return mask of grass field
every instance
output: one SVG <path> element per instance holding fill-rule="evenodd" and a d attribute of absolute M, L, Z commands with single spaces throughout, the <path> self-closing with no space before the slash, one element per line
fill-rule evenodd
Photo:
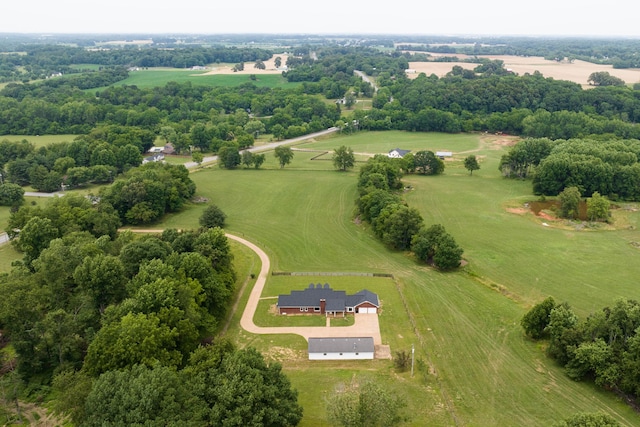
<path fill-rule="evenodd" d="M 249 340 L 244 332 L 236 330 L 239 342 L 257 347 L 281 361 L 298 390 L 306 410 L 303 426 L 325 425 L 322 399 L 340 380 L 374 371 L 388 387 L 415 387 L 409 398 L 410 425 L 545 425 L 578 411 L 604 410 L 628 425 L 640 425 L 640 418 L 623 403 L 589 384 L 570 381 L 537 344 L 523 337 L 518 321 L 530 306 L 550 294 L 560 301 L 569 301 L 581 316 L 612 303 L 616 297 L 637 297 L 634 278 L 640 271 L 636 258 L 639 252 L 630 245 L 634 230 L 590 232 L 544 226 L 534 215 L 508 213 L 506 206 L 518 206 L 532 199 L 530 183 L 502 179 L 496 167 L 505 147 L 474 135 L 391 133 L 365 133 L 304 144 L 297 148 L 327 150 L 346 144 L 357 152 L 378 153 L 397 147 L 409 149 L 438 149 L 454 151 L 454 160 L 449 161 L 444 175 L 437 177 L 406 176 L 403 180 L 415 188 L 404 195 L 410 206 L 418 208 L 428 224 L 441 222 L 465 250 L 466 267 L 455 273 L 442 274 L 415 263 L 410 255 L 386 250 L 365 227 L 352 222 L 357 172 L 337 173 L 328 162 L 310 160 L 315 153 L 296 151 L 292 164 L 280 170 L 269 154 L 263 171 L 207 169 L 192 175 L 201 193 L 228 213 L 228 231 L 240 233 L 264 248 L 272 258 L 273 270 L 300 271 L 373 271 L 394 273 L 396 279 L 384 302 L 381 323 L 383 341 L 396 351 L 416 344 L 417 353 L 432 374 L 411 379 L 395 374 L 388 363 L 380 361 L 334 366 L 305 361 L 304 344 L 291 337 L 258 336 Z M 473 151 L 481 159 L 481 169 L 470 176 L 459 160 Z M 289 348 L 294 354 L 271 352 L 271 348 Z M 628 216 L 630 225 L 638 223 L 638 213 Z M 308 385 L 315 372 L 322 382 Z M 176 225 L 181 223 L 179 215 L 170 220 Z"/>
<path fill-rule="evenodd" d="M 71 142 L 78 136 L 71 134 L 63 134 L 61 135 L 4 135 L 0 136 L 0 140 L 19 141 L 26 140 L 34 144 L 36 148 L 54 143 L 65 142 Z"/>
<path fill-rule="evenodd" d="M 298 278 L 270 277 L 262 297 L 267 297 L 312 283 L 326 283 L 352 291 L 365 287 L 379 294 L 383 304 L 380 316 L 382 339 L 395 352 L 416 346 L 417 370 L 414 376 L 394 371 L 391 361 L 323 362 L 306 360 L 306 341 L 297 335 L 252 335 L 239 328 L 239 317 L 260 264 L 255 255 L 234 243 L 239 288 L 246 283 L 225 334 L 241 346 L 255 346 L 269 359 L 279 361 L 296 388 L 305 411 L 302 426 L 325 426 L 325 399 L 338 385 L 363 377 L 373 378 L 407 400 L 407 426 L 545 426 L 579 411 L 609 413 L 625 425 L 640 426 L 640 417 L 618 398 L 585 382 L 573 382 L 544 352 L 540 345 L 525 338 L 519 325 L 522 315 L 534 304 L 551 294 L 557 301 L 568 301 L 580 316 L 613 303 L 617 297 L 639 298 L 636 282 L 640 274 L 639 251 L 634 248 L 640 212 L 624 210 L 624 227 L 613 231 L 579 231 L 570 225 L 543 221 L 529 213 L 512 213 L 507 210 L 533 200 L 530 181 L 506 180 L 499 175 L 498 162 L 505 149 L 504 140 L 478 135 L 455 135 L 391 132 L 383 133 L 365 132 L 297 145 L 295 154 L 291 164 L 281 170 L 270 152 L 261 170 L 223 170 L 214 165 L 191 174 L 200 195 L 221 208 L 227 215 L 227 231 L 243 236 L 262 247 L 271 259 L 272 271 L 359 272 L 392 273 L 393 279 L 314 276 Z M 453 160 L 447 160 L 445 174 L 437 177 L 407 176 L 402 180 L 414 188 L 404 194 L 407 204 L 420 210 L 427 224 L 442 223 L 464 249 L 467 265 L 456 272 L 442 274 L 416 262 L 409 253 L 390 251 L 374 238 L 366 225 L 354 222 L 357 170 L 336 173 L 330 161 L 310 160 L 322 150 L 331 150 L 344 144 L 358 153 L 387 153 L 391 148 L 445 150 L 454 152 Z M 192 204 L 183 212 L 169 216 L 159 227 L 194 228 L 206 204 Z M 460 161 L 470 153 L 477 154 L 482 168 L 470 176 Z M 259 307 L 264 317 L 269 299 Z"/>
<path fill-rule="evenodd" d="M 171 81 L 179 83 L 190 82 L 195 85 L 233 87 L 246 83 L 252 83 L 259 87 L 296 87 L 300 83 L 290 83 L 279 74 L 264 74 L 256 75 L 256 80 L 251 80 L 249 75 L 245 74 L 214 74 L 204 75 L 205 73 L 201 71 L 163 68 L 152 68 L 129 72 L 128 78 L 115 84 L 116 86 L 125 85 L 134 85 L 141 88 L 160 87 Z M 88 89 L 94 91 L 104 89 L 104 88 Z"/>

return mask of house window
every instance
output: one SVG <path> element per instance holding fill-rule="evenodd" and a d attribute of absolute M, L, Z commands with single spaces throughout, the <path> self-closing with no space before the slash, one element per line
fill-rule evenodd
<path fill-rule="evenodd" d="M 314 307 L 314 312 L 320 312 L 320 307 Z"/>
<path fill-rule="evenodd" d="M 357 351 L 355 354 L 356 356 L 360 354 L 358 353 Z"/>
<path fill-rule="evenodd" d="M 325 353 L 323 353 L 324 356 L 328 356 L 327 355 L 326 351 Z"/>
<path fill-rule="evenodd" d="M 308 312 L 308 307 L 304 307 L 304 311 L 307 312 Z"/>
<path fill-rule="evenodd" d="M 344 354 L 342 352 L 338 354 L 341 356 Z"/>
<path fill-rule="evenodd" d="M 348 307 L 347 310 L 349 312 L 353 312 L 353 307 Z"/>
<path fill-rule="evenodd" d="M 303 307 L 301 307 L 299 308 L 300 312 L 303 312 Z"/>

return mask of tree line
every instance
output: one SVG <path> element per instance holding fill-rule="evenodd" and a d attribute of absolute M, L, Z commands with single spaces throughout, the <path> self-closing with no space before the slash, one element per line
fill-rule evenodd
<path fill-rule="evenodd" d="M 384 155 L 376 155 L 360 168 L 358 183 L 359 197 L 357 201 L 357 210 L 360 218 L 370 224 L 374 232 L 385 244 L 394 249 L 401 250 L 411 250 L 420 261 L 430 263 L 442 270 L 448 270 L 456 268 L 460 265 L 463 251 L 457 244 L 452 236 L 439 224 L 435 224 L 429 227 L 425 226 L 424 220 L 419 212 L 414 208 L 409 207 L 402 199 L 399 192 L 403 187 L 402 180 L 403 170 L 407 170 L 402 159 L 392 159 Z M 416 153 L 416 157 L 420 157 L 420 153 Z"/>
<path fill-rule="evenodd" d="M 528 336 L 536 340 L 545 340 L 548 344 L 546 353 L 564 367 L 568 376 L 575 380 L 593 380 L 595 384 L 603 388 L 625 396 L 633 403 L 640 394 L 640 373 L 638 369 L 640 365 L 640 305 L 637 301 L 629 299 L 619 299 L 611 306 L 591 314 L 585 319 L 580 319 L 566 302 L 558 304 L 551 296 L 535 306 L 522 318 L 521 325 Z"/>
<path fill-rule="evenodd" d="M 552 140 L 547 138 L 527 138 L 513 146 L 501 159 L 499 167 L 504 176 L 524 178 L 532 176 L 533 190 L 535 194 L 550 195 L 559 195 L 565 188 L 576 187 L 581 195 L 589 197 L 595 193 L 607 196 L 611 199 L 640 200 L 640 142 L 636 139 L 624 139 L 613 137 L 592 138 Z"/>
<path fill-rule="evenodd" d="M 272 55 L 271 51 L 265 49 L 246 47 L 241 48 L 217 46 L 208 47 L 198 46 L 183 46 L 170 49 L 155 46 L 147 47 L 106 47 L 90 49 L 81 47 L 47 44 L 26 44 L 15 48 L 15 52 L 8 51 L 0 56 L 0 82 L 23 82 L 50 77 L 53 73 L 74 74 L 92 74 L 91 70 L 81 68 L 86 64 L 95 64 L 107 67 L 158 67 L 187 68 L 215 63 L 235 63 L 269 59 Z"/>

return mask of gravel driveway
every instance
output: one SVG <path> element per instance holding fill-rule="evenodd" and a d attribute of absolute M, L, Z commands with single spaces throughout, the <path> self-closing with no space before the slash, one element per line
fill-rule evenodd
<path fill-rule="evenodd" d="M 301 336 L 308 340 L 309 337 L 373 337 L 374 341 L 374 345 L 379 346 L 382 344 L 381 339 L 378 316 L 377 314 L 355 314 L 355 325 L 344 327 L 260 327 L 255 325 L 253 319 L 256 309 L 270 270 L 270 261 L 267 255 L 259 247 L 248 241 L 237 236 L 227 234 L 226 236 L 231 239 L 243 244 L 253 250 L 260 258 L 262 266 L 240 321 L 242 328 L 249 332 L 257 334 L 296 334 Z"/>

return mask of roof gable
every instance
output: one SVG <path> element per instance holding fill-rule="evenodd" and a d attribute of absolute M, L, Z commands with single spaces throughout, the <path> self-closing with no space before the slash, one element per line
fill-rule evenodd
<path fill-rule="evenodd" d="M 312 307 L 320 307 L 320 300 L 325 300 L 325 311 L 345 311 L 346 307 L 354 307 L 367 302 L 379 307 L 379 300 L 377 294 L 365 289 L 358 292 L 352 295 L 347 295 L 345 291 L 332 290 L 328 284 L 323 285 L 319 284 L 315 285 L 313 283 L 303 290 L 294 290 L 288 295 L 282 294 L 278 296 L 278 307 L 283 308 Z"/>

